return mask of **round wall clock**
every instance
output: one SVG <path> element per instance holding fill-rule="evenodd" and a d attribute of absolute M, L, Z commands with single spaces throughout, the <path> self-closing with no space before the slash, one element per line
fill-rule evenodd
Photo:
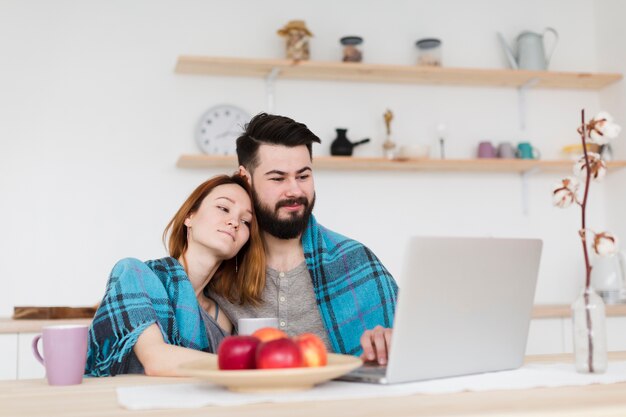
<path fill-rule="evenodd" d="M 247 112 L 240 108 L 232 105 L 216 105 L 205 112 L 200 119 L 195 134 L 196 141 L 202 152 L 214 155 L 234 155 L 236 152 L 236 139 L 243 133 L 245 124 L 248 123 L 251 117 Z"/>

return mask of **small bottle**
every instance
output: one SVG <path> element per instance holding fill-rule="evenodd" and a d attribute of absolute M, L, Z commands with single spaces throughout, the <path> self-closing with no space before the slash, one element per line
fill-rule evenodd
<path fill-rule="evenodd" d="M 343 44 L 343 62 L 362 62 L 362 53 L 360 45 L 363 43 L 363 38 L 358 36 L 346 36 L 340 39 L 341 46 Z"/>
<path fill-rule="evenodd" d="M 434 38 L 427 38 L 425 39 L 421 39 L 416 42 L 416 44 L 418 51 L 418 59 L 417 63 L 421 66 L 441 66 L 442 61 L 441 56 L 441 40 Z"/>

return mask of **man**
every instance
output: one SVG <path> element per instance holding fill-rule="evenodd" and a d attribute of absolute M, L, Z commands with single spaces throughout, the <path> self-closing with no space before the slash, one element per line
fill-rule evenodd
<path fill-rule="evenodd" d="M 329 230 L 320 225 L 312 214 L 315 198 L 312 164 L 312 143 L 321 141 L 305 125 L 286 117 L 261 113 L 249 122 L 243 135 L 236 140 L 240 173 L 248 178 L 252 187 L 256 216 L 266 244 L 267 270 L 263 304 L 259 306 L 243 306 L 231 303 L 220 297 L 215 299 L 236 327 L 238 319 L 244 317 L 279 317 L 279 328 L 291 335 L 306 332 L 316 333 L 333 352 L 362 356 L 366 360 L 375 360 L 385 365 L 390 342 L 398 287 L 393 278 L 371 251 L 361 244 Z"/>

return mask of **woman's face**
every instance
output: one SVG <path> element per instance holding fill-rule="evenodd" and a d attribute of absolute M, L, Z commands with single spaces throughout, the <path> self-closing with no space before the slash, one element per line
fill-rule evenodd
<path fill-rule="evenodd" d="M 198 210 L 187 217 L 185 224 L 188 228 L 188 249 L 199 246 L 206 248 L 219 258 L 228 259 L 234 257 L 248 240 L 250 235 L 250 225 L 253 219 L 250 198 L 244 189 L 235 184 L 225 184 L 216 187 L 204 198 Z"/>

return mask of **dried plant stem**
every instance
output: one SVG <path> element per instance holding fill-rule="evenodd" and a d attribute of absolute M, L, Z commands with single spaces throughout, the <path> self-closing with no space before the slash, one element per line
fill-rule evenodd
<path fill-rule="evenodd" d="M 586 207 L 591 175 L 590 167 L 586 145 L 586 133 L 585 114 L 584 109 L 581 111 L 582 125 L 582 130 L 581 137 L 585 161 L 586 176 L 583 200 L 581 205 L 582 223 L 582 228 L 579 233 L 581 237 L 583 248 L 586 271 L 585 289 L 584 296 L 586 318 L 588 341 L 588 368 L 590 373 L 594 373 L 593 360 L 593 350 L 592 325 L 589 307 L 589 293 L 592 267 L 590 266 L 586 233 Z"/>

